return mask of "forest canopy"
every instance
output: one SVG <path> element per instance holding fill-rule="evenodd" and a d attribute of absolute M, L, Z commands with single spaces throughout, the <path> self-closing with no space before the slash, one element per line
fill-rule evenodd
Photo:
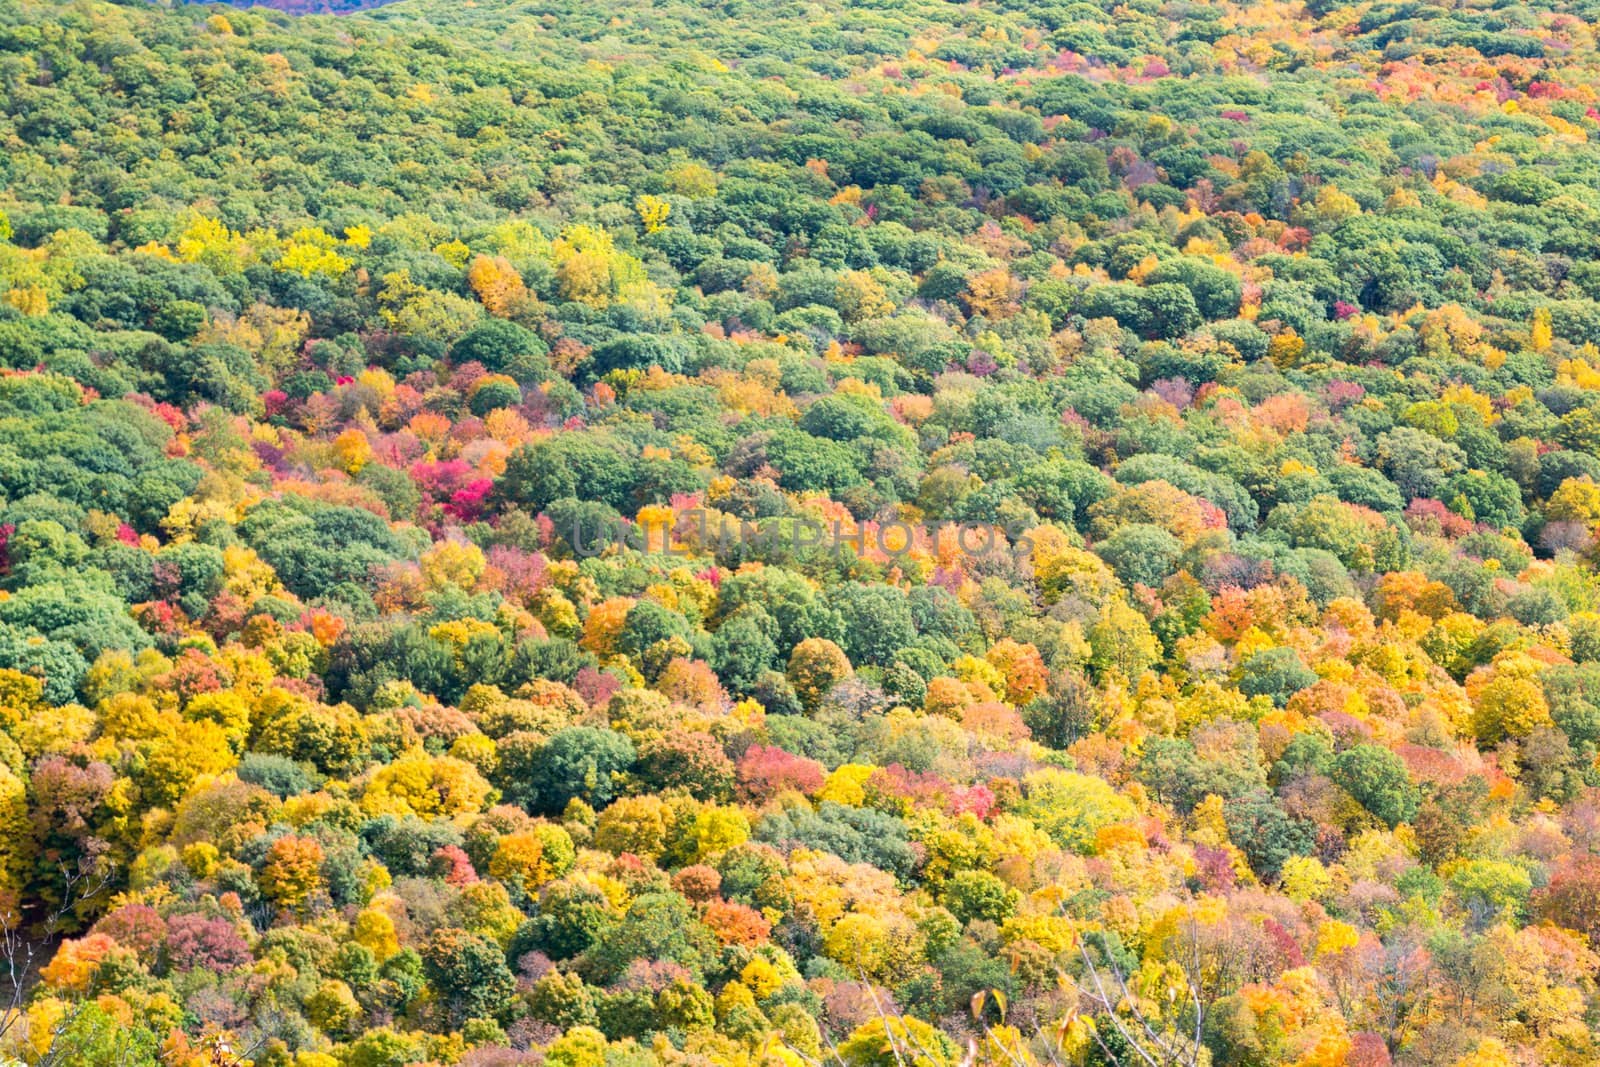
<path fill-rule="evenodd" d="M 1600 1062 L 1600 7 L 1579 3 L 867 2 L 410 0 L 340 17 L 212 5 L 13 0 L 0 17 L 0 965 L 0 1063 L 96 1067 L 1544 1067 Z"/>

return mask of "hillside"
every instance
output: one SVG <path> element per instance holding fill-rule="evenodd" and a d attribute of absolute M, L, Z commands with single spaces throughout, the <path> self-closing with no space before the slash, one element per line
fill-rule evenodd
<path fill-rule="evenodd" d="M 234 6 L 242 8 L 263 7 L 295 15 L 320 14 L 346 14 L 378 7 L 396 0 L 225 0 Z"/>
<path fill-rule="evenodd" d="M 12 0 L 0 20 L 0 977 L 0 1065 L 112 1067 L 1566 1067 L 1600 1060 L 1600 56 L 1596 4 L 1091 3 L 408 0 L 348 16 L 190 5 Z"/>

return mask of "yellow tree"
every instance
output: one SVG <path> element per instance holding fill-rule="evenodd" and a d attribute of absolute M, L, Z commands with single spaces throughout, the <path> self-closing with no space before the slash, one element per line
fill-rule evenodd
<path fill-rule="evenodd" d="M 520 274 L 504 256 L 489 257 L 480 255 L 473 260 L 467 274 L 468 283 L 485 308 L 492 316 L 507 318 L 526 308 L 530 301 L 530 295 Z"/>
<path fill-rule="evenodd" d="M 636 199 L 635 208 L 647 233 L 653 234 L 663 229 L 671 210 L 670 203 L 658 197 L 646 194 Z"/>
<path fill-rule="evenodd" d="M 290 835 L 280 838 L 270 847 L 267 860 L 257 878 L 263 894 L 284 909 L 297 910 L 304 908 L 321 884 L 320 868 L 324 858 L 323 849 L 317 841 L 308 837 Z"/>
<path fill-rule="evenodd" d="M 366 434 L 359 429 L 351 428 L 343 432 L 334 440 L 332 448 L 335 459 L 341 469 L 352 475 L 358 474 L 371 458 L 372 450 Z"/>
<path fill-rule="evenodd" d="M 1475 670 L 1467 679 L 1466 688 L 1473 707 L 1472 727 L 1479 743 L 1493 746 L 1508 737 L 1517 738 L 1526 737 L 1536 728 L 1550 723 L 1550 712 L 1542 689 L 1536 678 L 1545 665 L 1524 652 L 1508 650 L 1497 655 L 1490 665 Z"/>

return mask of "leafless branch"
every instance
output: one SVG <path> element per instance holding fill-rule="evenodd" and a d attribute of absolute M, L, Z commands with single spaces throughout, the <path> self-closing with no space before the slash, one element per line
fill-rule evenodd
<path fill-rule="evenodd" d="M 38 971 L 58 940 L 69 916 L 75 909 L 106 892 L 113 883 L 114 866 L 87 858 L 75 868 L 62 861 L 58 864 L 63 888 L 59 902 L 30 933 L 19 910 L 13 906 L 0 913 L 0 1007 L 0 1043 L 24 1020 L 28 997 L 37 981 Z M 70 1052 L 58 1039 L 73 1028 L 87 1006 L 88 1001 L 75 1001 L 51 1026 L 49 1050 L 40 1057 L 37 1067 L 52 1067 Z"/>

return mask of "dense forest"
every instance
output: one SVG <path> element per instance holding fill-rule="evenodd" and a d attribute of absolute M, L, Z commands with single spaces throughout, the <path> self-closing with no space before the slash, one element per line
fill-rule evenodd
<path fill-rule="evenodd" d="M 0 1064 L 36 1067 L 1572 1067 L 1600 1062 L 1600 3 L 947 0 L 411 0 L 344 17 L 194 5 L 10 0 L 0 24 Z"/>
<path fill-rule="evenodd" d="M 224 0 L 236 6 L 246 8 L 260 6 L 299 15 L 309 14 L 348 13 L 376 7 L 397 0 Z"/>

